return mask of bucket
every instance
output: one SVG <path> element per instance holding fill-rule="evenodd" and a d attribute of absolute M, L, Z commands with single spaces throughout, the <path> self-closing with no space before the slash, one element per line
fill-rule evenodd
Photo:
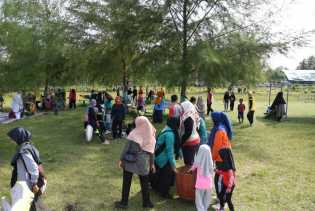
<path fill-rule="evenodd" d="M 182 167 L 177 168 L 176 181 L 176 188 L 178 196 L 182 199 L 190 201 L 194 201 L 195 199 L 195 190 L 196 176 L 196 172 L 186 172 L 191 168 L 189 167 L 184 166 Z"/>

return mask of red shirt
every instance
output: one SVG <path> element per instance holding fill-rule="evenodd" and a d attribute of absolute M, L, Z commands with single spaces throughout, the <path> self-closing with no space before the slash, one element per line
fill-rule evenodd
<path fill-rule="evenodd" d="M 238 111 L 240 112 L 244 112 L 245 110 L 245 104 L 239 104 L 238 107 Z"/>

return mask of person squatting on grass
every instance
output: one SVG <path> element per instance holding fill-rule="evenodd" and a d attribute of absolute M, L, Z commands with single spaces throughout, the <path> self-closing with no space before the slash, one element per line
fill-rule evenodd
<path fill-rule="evenodd" d="M 255 101 L 252 93 L 250 91 L 248 94 L 248 105 L 249 109 L 247 114 L 247 118 L 250 124 L 250 126 L 252 126 L 254 122 L 255 105 Z"/>
<path fill-rule="evenodd" d="M 195 107 L 192 103 L 187 100 L 182 103 L 181 102 L 182 109 L 182 113 L 180 123 L 180 132 L 182 148 L 183 156 L 185 165 L 188 166 L 192 166 L 194 161 L 195 153 L 197 152 L 199 144 L 200 144 L 200 138 L 197 129 L 199 122 L 200 117 Z"/>
<path fill-rule="evenodd" d="M 154 160 L 154 152 L 156 140 L 155 135 L 156 130 L 147 118 L 143 116 L 140 116 L 135 119 L 135 128 L 130 133 L 127 138 L 128 140 L 125 146 L 120 158 L 119 165 L 123 170 L 123 174 L 122 195 L 121 200 L 115 203 L 116 208 L 126 209 L 128 207 L 128 203 L 129 195 L 132 179 L 133 174 L 137 174 L 140 180 L 143 203 L 143 208 L 153 208 L 153 204 L 150 199 L 149 190 L 149 175 L 150 170 L 155 173 Z"/>
<path fill-rule="evenodd" d="M 233 136 L 231 123 L 226 114 L 222 112 L 213 112 L 211 115 L 214 125 L 214 126 L 209 137 L 208 145 L 210 145 L 212 154 L 212 158 L 215 163 L 216 168 L 214 182 L 215 183 L 216 193 L 220 203 L 220 207 L 219 211 L 223 211 L 226 203 L 228 204 L 230 210 L 234 211 L 234 207 L 232 201 L 232 195 L 235 185 L 235 167 L 234 160 L 231 148 L 231 141 Z"/>
<path fill-rule="evenodd" d="M 200 146 L 193 165 L 189 171 L 190 172 L 196 170 L 197 170 L 197 177 L 195 187 L 196 188 L 195 193 L 195 202 L 197 211 L 207 211 L 210 205 L 211 195 L 212 184 L 213 168 L 213 163 L 210 148 L 208 145 L 204 144 Z"/>
<path fill-rule="evenodd" d="M 178 159 L 180 155 L 180 140 L 178 132 L 179 125 L 179 121 L 175 118 L 169 118 L 165 127 L 158 136 L 157 141 L 155 148 L 155 161 L 156 173 L 150 175 L 150 180 L 152 188 L 162 196 L 162 197 L 171 199 L 172 197 L 169 192 L 170 188 L 174 185 L 175 181 L 176 165 L 176 159 Z"/>
<path fill-rule="evenodd" d="M 121 101 L 121 97 L 119 96 L 118 95 L 115 99 L 115 103 L 112 108 L 111 114 L 112 120 L 112 134 L 114 139 L 123 137 L 122 136 L 122 127 L 123 121 L 125 117 L 125 108 Z"/>
<path fill-rule="evenodd" d="M 18 127 L 9 131 L 8 135 L 18 146 L 17 150 L 11 161 L 13 168 L 11 180 L 11 186 L 12 208 L 7 202 L 8 211 L 31 211 L 36 210 L 35 205 L 37 202 L 41 200 L 40 197 L 44 192 L 46 187 L 47 182 L 46 178 L 44 174 L 43 166 L 39 156 L 39 151 L 32 145 L 31 140 L 31 133 L 23 128 Z"/>

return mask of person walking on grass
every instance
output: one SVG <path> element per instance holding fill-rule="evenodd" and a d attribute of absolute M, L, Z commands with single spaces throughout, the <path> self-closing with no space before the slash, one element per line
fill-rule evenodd
<path fill-rule="evenodd" d="M 207 114 L 208 116 L 210 112 L 213 112 L 212 106 L 214 97 L 212 90 L 210 88 L 208 89 L 207 100 Z"/>
<path fill-rule="evenodd" d="M 119 96 L 117 96 L 115 100 L 115 104 L 113 105 L 111 113 L 112 121 L 112 134 L 114 139 L 123 137 L 122 136 L 122 127 L 123 121 L 125 117 L 125 108 L 121 101 L 121 97 Z"/>
<path fill-rule="evenodd" d="M 179 125 L 179 121 L 175 118 L 168 118 L 166 127 L 162 130 L 158 136 L 156 145 L 155 150 L 155 159 L 156 173 L 150 175 L 150 180 L 152 188 L 157 192 L 164 198 L 172 199 L 174 197 L 169 194 L 170 187 L 174 185 L 175 181 L 176 165 L 176 159 L 178 159 L 180 155 L 180 140 L 178 132 Z"/>
<path fill-rule="evenodd" d="M 231 92 L 230 99 L 230 111 L 234 111 L 234 107 L 236 99 L 234 92 Z"/>
<path fill-rule="evenodd" d="M 239 123 L 243 123 L 244 119 L 244 113 L 246 108 L 244 102 L 243 104 L 243 99 L 241 99 L 243 98 L 239 99 L 238 112 L 238 119 Z"/>
<path fill-rule="evenodd" d="M 203 99 L 202 96 L 199 96 L 197 99 L 196 108 L 200 117 L 200 118 L 205 119 L 206 107 Z"/>
<path fill-rule="evenodd" d="M 27 130 L 21 127 L 17 127 L 8 132 L 8 136 L 18 145 L 17 150 L 11 161 L 13 168 L 11 180 L 11 186 L 12 206 L 10 211 L 36 211 L 35 204 L 41 201 L 40 195 L 43 194 L 46 188 L 47 181 L 44 172 L 42 163 L 39 156 L 39 152 L 31 142 L 31 133 Z"/>
<path fill-rule="evenodd" d="M 204 144 L 200 146 L 193 165 L 190 169 L 189 172 L 195 171 L 196 169 L 197 173 L 197 177 L 195 187 L 196 188 L 195 193 L 195 203 L 197 211 L 207 211 L 210 205 L 211 195 L 212 184 L 213 168 L 213 164 L 210 147 L 208 145 Z"/>
<path fill-rule="evenodd" d="M 120 201 L 115 202 L 115 207 L 121 209 L 128 209 L 128 203 L 129 195 L 132 179 L 133 173 L 139 176 L 141 188 L 142 196 L 143 208 L 153 208 L 154 206 L 150 199 L 149 186 L 149 175 L 150 170 L 155 173 L 154 160 L 154 152 L 156 140 L 155 135 L 156 130 L 150 122 L 147 117 L 140 116 L 135 119 L 135 127 L 129 134 L 127 138 L 127 142 L 124 148 L 120 158 L 119 165 L 123 170 L 122 196 Z"/>
<path fill-rule="evenodd" d="M 220 207 L 218 211 L 224 211 L 224 207 L 226 203 L 228 204 L 230 211 L 234 211 L 234 206 L 232 202 L 232 196 L 235 185 L 235 170 L 236 170 L 233 156 L 231 146 L 231 141 L 233 136 L 231 123 L 226 114 L 222 112 L 212 112 L 211 116 L 214 126 L 209 137 L 208 144 L 211 148 L 212 158 L 215 163 L 216 168 L 214 181 L 216 190 L 217 197 L 220 203 Z"/>
<path fill-rule="evenodd" d="M 252 93 L 250 91 L 248 94 L 248 107 L 249 107 L 248 109 L 247 118 L 250 124 L 250 126 L 252 126 L 254 122 L 255 105 L 255 100 Z"/>
<path fill-rule="evenodd" d="M 71 89 L 69 95 L 69 109 L 73 109 L 72 108 L 76 109 L 76 91 L 75 89 Z"/>
<path fill-rule="evenodd" d="M 230 95 L 229 91 L 226 91 L 223 98 L 224 108 L 224 112 L 228 112 L 229 108 Z"/>

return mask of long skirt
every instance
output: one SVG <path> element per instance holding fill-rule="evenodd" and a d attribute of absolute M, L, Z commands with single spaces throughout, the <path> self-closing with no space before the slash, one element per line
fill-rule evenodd
<path fill-rule="evenodd" d="M 170 164 L 168 162 L 164 167 L 160 168 L 157 164 L 156 167 L 156 173 L 150 175 L 150 181 L 152 188 L 163 196 L 165 196 L 170 193 L 169 192 L 170 188 L 174 185 L 175 181 L 175 174 Z"/>

